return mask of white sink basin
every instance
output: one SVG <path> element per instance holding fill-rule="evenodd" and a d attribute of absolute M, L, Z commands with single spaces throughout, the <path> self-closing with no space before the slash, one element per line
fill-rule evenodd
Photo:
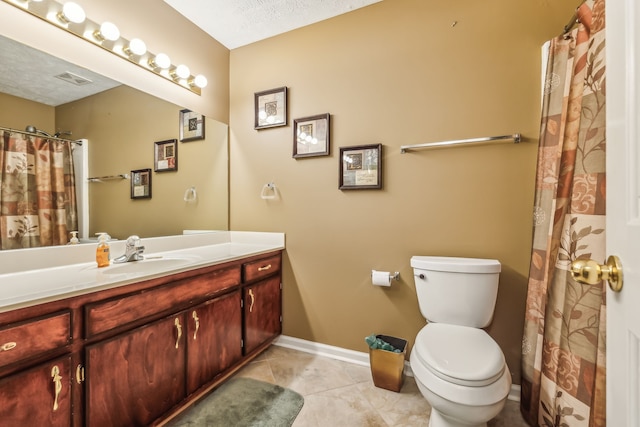
<path fill-rule="evenodd" d="M 116 264 L 112 262 L 111 266 L 105 268 L 99 269 L 100 272 L 107 275 L 130 274 L 152 274 L 157 272 L 161 272 L 177 268 L 188 265 L 200 260 L 200 257 L 194 256 L 187 256 L 175 257 L 149 257 L 142 260 Z"/>

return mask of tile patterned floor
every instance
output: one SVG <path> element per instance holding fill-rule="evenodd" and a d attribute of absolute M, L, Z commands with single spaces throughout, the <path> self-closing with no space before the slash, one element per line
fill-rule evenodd
<path fill-rule="evenodd" d="M 419 391 L 412 377 L 407 376 L 401 392 L 397 393 L 375 387 L 368 367 L 340 361 L 274 345 L 240 371 L 236 375 L 265 381 L 289 388 L 303 395 L 305 399 L 304 405 L 292 427 L 331 427 L 339 425 L 353 427 L 409 427 L 428 426 L 430 407 Z M 518 402 L 508 401 L 500 416 L 488 423 L 488 427 L 527 427 L 520 414 Z"/>

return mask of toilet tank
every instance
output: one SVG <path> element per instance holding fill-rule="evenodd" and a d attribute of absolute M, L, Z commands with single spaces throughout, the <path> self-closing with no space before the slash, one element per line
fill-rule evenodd
<path fill-rule="evenodd" d="M 500 261 L 489 259 L 422 256 L 413 256 L 410 263 L 413 268 L 417 297 L 421 313 L 428 321 L 480 328 L 488 326 L 492 320 L 497 296 L 499 277 L 501 266 Z"/>

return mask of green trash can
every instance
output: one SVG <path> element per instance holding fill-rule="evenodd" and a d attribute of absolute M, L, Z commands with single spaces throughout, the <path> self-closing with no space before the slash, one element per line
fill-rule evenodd
<path fill-rule="evenodd" d="M 404 366 L 406 351 L 407 341 L 403 339 L 395 337 L 383 335 L 376 335 L 376 337 L 390 344 L 395 348 L 401 351 L 398 353 L 391 351 L 379 349 L 369 349 L 370 357 L 370 364 L 374 385 L 377 387 L 397 392 L 401 390 L 404 380 Z"/>

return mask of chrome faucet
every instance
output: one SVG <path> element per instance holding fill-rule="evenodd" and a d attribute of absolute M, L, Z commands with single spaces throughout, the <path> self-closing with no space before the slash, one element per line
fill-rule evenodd
<path fill-rule="evenodd" d="M 114 263 L 121 263 L 144 260 L 144 257 L 142 254 L 145 248 L 145 247 L 141 245 L 141 239 L 136 235 L 132 235 L 127 238 L 125 245 L 125 254 L 118 257 L 113 260 Z"/>

